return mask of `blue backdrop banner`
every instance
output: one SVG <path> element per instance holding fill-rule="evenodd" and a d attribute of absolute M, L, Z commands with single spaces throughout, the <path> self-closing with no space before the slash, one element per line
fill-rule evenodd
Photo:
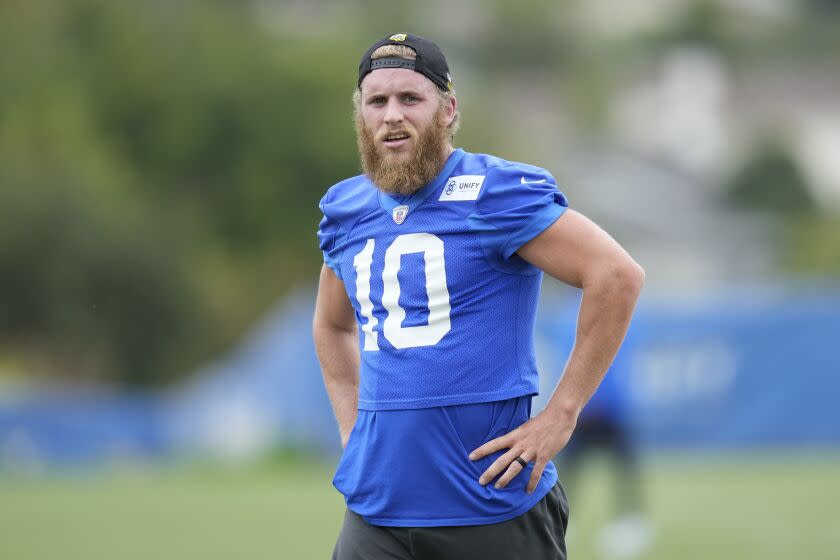
<path fill-rule="evenodd" d="M 754 288 L 696 301 L 663 302 L 643 298 L 622 352 L 583 414 L 611 415 L 626 426 L 648 448 L 757 449 L 772 447 L 840 448 L 840 407 L 835 402 L 840 392 L 840 291 L 766 290 Z M 310 331 L 314 294 L 307 289 L 272 309 L 232 353 L 199 370 L 182 386 L 161 394 L 131 394 L 34 386 L 0 387 L 0 465 L 24 468 L 110 459 L 122 460 L 179 453 L 207 453 L 235 460 L 251 459 L 279 446 L 302 447 L 332 453 L 340 451 L 337 430 L 313 348 Z M 538 318 L 537 335 L 541 391 L 532 410 L 540 411 L 557 382 L 573 344 L 577 307 L 577 299 L 545 296 Z"/>
<path fill-rule="evenodd" d="M 643 304 L 639 309 L 627 341 L 615 366 L 589 406 L 606 408 L 629 424 L 642 442 L 652 447 L 681 446 L 713 448 L 756 448 L 772 446 L 821 447 L 840 445 L 840 406 L 835 402 L 840 394 L 840 296 L 756 289 L 695 302 Z M 549 359 L 546 388 L 554 386 L 574 333 L 574 305 L 554 305 L 561 313 L 547 313 L 542 325 L 543 351 Z"/>

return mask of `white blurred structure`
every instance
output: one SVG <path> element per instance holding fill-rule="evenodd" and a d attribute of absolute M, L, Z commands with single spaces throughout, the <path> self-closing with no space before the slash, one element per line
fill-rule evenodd
<path fill-rule="evenodd" d="M 727 125 L 729 121 L 725 112 L 731 79 L 722 59 L 713 51 L 695 47 L 683 47 L 667 52 L 650 76 L 643 76 L 618 94 L 613 109 L 614 135 L 620 144 L 647 157 L 674 165 L 694 175 L 716 177 L 727 164 L 726 157 L 730 150 L 731 135 Z"/>

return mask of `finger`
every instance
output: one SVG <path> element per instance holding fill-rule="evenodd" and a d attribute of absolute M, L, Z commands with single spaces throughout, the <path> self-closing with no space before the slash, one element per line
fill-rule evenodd
<path fill-rule="evenodd" d="M 511 480 L 522 472 L 525 468 L 515 459 L 520 456 L 527 464 L 529 461 L 525 452 L 515 457 L 506 470 L 496 483 L 495 486 L 498 489 L 505 488 Z"/>
<path fill-rule="evenodd" d="M 501 450 L 510 447 L 510 433 L 489 441 L 473 451 L 469 454 L 469 458 L 474 461 Z"/>
<path fill-rule="evenodd" d="M 480 476 L 479 481 L 480 484 L 485 485 L 493 480 L 506 468 L 510 465 L 519 454 L 518 450 L 511 449 L 506 453 L 497 458 L 485 472 Z"/>
<path fill-rule="evenodd" d="M 530 480 L 526 490 L 529 494 L 533 493 L 537 486 L 544 470 L 548 462 L 544 460 L 539 460 L 535 461 L 534 468 L 531 474 Z"/>

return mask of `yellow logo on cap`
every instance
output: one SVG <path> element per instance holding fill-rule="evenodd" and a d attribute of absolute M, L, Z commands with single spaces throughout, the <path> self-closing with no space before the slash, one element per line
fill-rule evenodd
<path fill-rule="evenodd" d="M 402 33 L 404 34 L 395 34 L 389 37 L 389 40 L 396 41 L 403 41 L 407 38 L 407 34 Z"/>

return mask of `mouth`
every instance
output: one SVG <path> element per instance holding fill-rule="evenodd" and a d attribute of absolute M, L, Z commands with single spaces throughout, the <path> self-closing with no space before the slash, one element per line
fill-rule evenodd
<path fill-rule="evenodd" d="M 411 136 L 406 132 L 395 132 L 384 135 L 382 141 L 384 145 L 390 148 L 398 148 L 407 143 Z"/>

